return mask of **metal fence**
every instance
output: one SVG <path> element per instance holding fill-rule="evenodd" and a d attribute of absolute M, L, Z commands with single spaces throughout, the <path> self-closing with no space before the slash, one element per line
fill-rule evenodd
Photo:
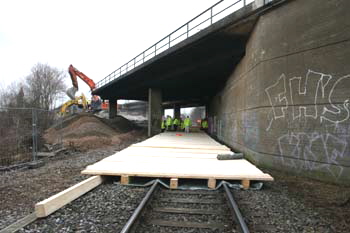
<path fill-rule="evenodd" d="M 48 129 L 54 125 L 62 125 L 62 118 L 54 111 L 50 111 L 32 108 L 0 108 L 0 168 L 36 161 L 38 157 L 38 152 L 47 150 L 44 145 L 45 141 L 44 137 L 47 129 Z M 62 147 L 62 135 L 55 135 L 54 141 L 55 148 Z"/>
<path fill-rule="evenodd" d="M 203 12 L 172 32 L 144 51 L 117 69 L 96 84 L 97 88 L 101 87 L 106 84 L 113 80 L 118 78 L 159 54 L 164 51 L 172 47 L 182 41 L 192 36 L 197 33 L 201 30 L 209 26 L 230 14 L 250 4 L 255 0 L 221 0 Z M 272 0 L 263 0 L 263 5 L 271 1 Z"/>

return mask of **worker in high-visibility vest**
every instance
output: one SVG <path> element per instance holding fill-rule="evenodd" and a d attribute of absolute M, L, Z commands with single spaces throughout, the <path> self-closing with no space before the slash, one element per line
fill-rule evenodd
<path fill-rule="evenodd" d="M 174 118 L 173 123 L 173 127 L 174 131 L 177 131 L 178 127 L 180 123 L 179 119 L 178 118 Z"/>
<path fill-rule="evenodd" d="M 204 118 L 203 120 L 202 118 L 201 125 L 201 130 L 204 130 L 206 133 L 208 129 L 208 122 L 206 118 Z"/>
<path fill-rule="evenodd" d="M 184 123 L 184 119 L 183 121 L 180 117 L 180 130 L 183 131 L 184 131 L 185 128 Z"/>
<path fill-rule="evenodd" d="M 167 116 L 166 123 L 166 131 L 170 131 L 172 126 L 172 118 L 169 116 Z"/>
<path fill-rule="evenodd" d="M 192 125 L 191 119 L 190 119 L 188 115 L 184 120 L 185 132 L 188 133 L 189 133 L 191 125 Z"/>
<path fill-rule="evenodd" d="M 166 127 L 165 128 L 166 122 L 165 120 L 162 120 L 161 125 L 161 132 L 164 132 Z"/>

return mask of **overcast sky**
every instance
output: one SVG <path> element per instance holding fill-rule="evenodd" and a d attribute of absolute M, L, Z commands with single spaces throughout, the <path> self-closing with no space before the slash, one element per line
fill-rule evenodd
<path fill-rule="evenodd" d="M 98 0 L 0 0 L 0 85 L 3 87 L 28 75 L 32 67 L 39 62 L 64 70 L 71 64 L 97 82 L 113 71 L 174 30 L 214 4 L 220 0 Z M 89 94 L 87 85 L 79 79 L 79 87 L 85 94 Z M 71 81 L 67 75 L 66 85 L 71 86 Z"/>

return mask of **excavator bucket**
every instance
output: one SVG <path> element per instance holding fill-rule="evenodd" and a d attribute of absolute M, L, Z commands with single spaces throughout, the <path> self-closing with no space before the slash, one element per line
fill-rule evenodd
<path fill-rule="evenodd" d="M 72 101 L 73 100 L 75 99 L 75 93 L 79 90 L 77 88 L 73 87 L 69 88 L 68 88 L 66 92 L 66 93 Z"/>

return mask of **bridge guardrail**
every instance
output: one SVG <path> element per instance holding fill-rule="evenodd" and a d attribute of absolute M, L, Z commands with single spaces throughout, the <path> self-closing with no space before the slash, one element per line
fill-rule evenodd
<path fill-rule="evenodd" d="M 99 88 L 116 79 L 122 76 L 133 69 L 175 45 L 199 32 L 201 30 L 209 26 L 230 14 L 240 9 L 255 1 L 253 0 L 221 0 L 189 21 L 172 32 L 148 48 L 126 63 L 114 71 L 98 82 L 97 81 L 96 87 Z M 264 4 L 272 0 L 262 0 Z"/>

